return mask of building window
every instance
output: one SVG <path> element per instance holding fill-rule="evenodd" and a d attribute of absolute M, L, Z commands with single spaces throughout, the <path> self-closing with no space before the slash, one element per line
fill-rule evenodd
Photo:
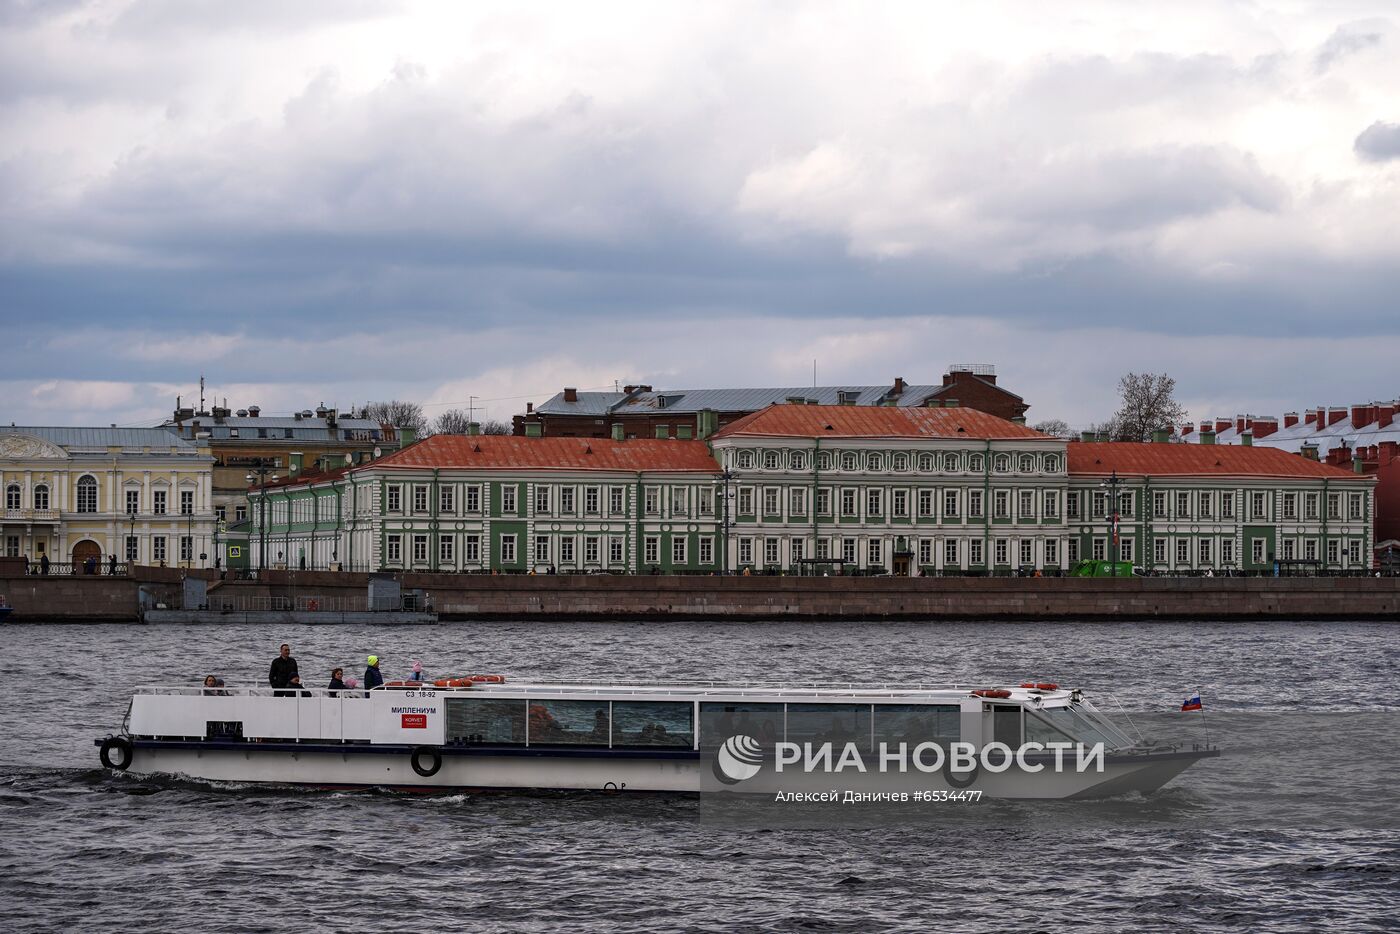
<path fill-rule="evenodd" d="M 831 515 L 831 492 L 829 488 L 819 488 L 815 494 L 815 510 L 818 515 Z"/>
<path fill-rule="evenodd" d="M 572 515 L 575 511 L 575 488 L 570 486 L 565 486 L 560 489 L 560 513 L 566 515 Z"/>
<path fill-rule="evenodd" d="M 597 515 L 600 508 L 600 489 L 597 487 L 585 487 L 585 515 Z"/>
<path fill-rule="evenodd" d="M 1292 539 L 1284 539 L 1281 543 L 1282 547 L 1281 552 L 1283 560 L 1288 561 L 1293 561 L 1296 557 L 1296 542 Z"/>
<path fill-rule="evenodd" d="M 464 562 L 471 564 L 478 564 L 481 560 L 481 539 L 479 534 L 470 534 L 465 536 L 464 541 Z"/>
<path fill-rule="evenodd" d="M 1104 538 L 1094 538 L 1092 546 L 1092 552 L 1093 560 L 1101 561 L 1106 559 L 1106 543 Z"/>
<path fill-rule="evenodd" d="M 806 457 L 805 452 L 795 451 L 790 453 L 789 458 L 790 469 L 796 471 L 805 470 Z"/>
<path fill-rule="evenodd" d="M 1176 564 L 1179 566 L 1187 566 L 1189 563 L 1189 540 L 1185 538 L 1178 538 L 1176 541 Z"/>
<path fill-rule="evenodd" d="M 1212 517 L 1212 496 L 1211 492 L 1201 491 L 1198 497 L 1198 517 L 1204 519 L 1208 519 Z"/>
<path fill-rule="evenodd" d="M 1189 492 L 1177 492 L 1176 497 L 1176 518 L 1188 518 L 1191 517 Z"/>
<path fill-rule="evenodd" d="M 738 544 L 738 565 L 745 566 L 753 564 L 753 546 L 752 539 L 744 537 L 739 539 Z"/>
<path fill-rule="evenodd" d="M 748 451 L 739 451 L 737 460 L 739 469 L 752 469 L 754 465 L 754 456 L 752 452 Z"/>
<path fill-rule="evenodd" d="M 1255 538 L 1251 540 L 1251 548 L 1252 562 L 1257 565 L 1265 562 L 1265 540 L 1261 538 Z"/>
<path fill-rule="evenodd" d="M 775 567 L 779 565 L 780 561 L 780 539 L 771 537 L 764 540 L 764 564 L 770 567 Z"/>
<path fill-rule="evenodd" d="M 956 518 L 959 514 L 959 498 L 958 491 L 950 489 L 945 491 L 943 510 L 943 514 L 945 518 Z M 980 515 L 980 491 L 971 491 L 979 494 L 979 499 L 975 501 L 978 511 L 975 515 Z"/>
<path fill-rule="evenodd" d="M 1152 504 L 1152 518 L 1165 518 L 1167 515 L 1166 492 L 1158 491 L 1153 493 Z"/>
<path fill-rule="evenodd" d="M 768 451 L 764 453 L 764 469 L 771 470 L 776 470 L 780 468 L 781 462 L 780 454 L 775 451 Z"/>
<path fill-rule="evenodd" d="M 984 457 L 980 454 L 974 454 L 969 456 L 968 461 L 968 472 L 980 473 L 984 472 Z"/>
<path fill-rule="evenodd" d="M 950 567 L 955 567 L 958 563 L 958 541 L 954 539 L 947 539 L 944 544 L 944 565 Z"/>
<path fill-rule="evenodd" d="M 983 543 L 981 539 L 974 539 L 969 542 L 969 566 L 981 566 L 984 564 Z"/>
<path fill-rule="evenodd" d="M 1164 538 L 1155 538 L 1153 545 L 1153 559 L 1155 564 L 1165 564 L 1167 559 L 1167 540 Z"/>
<path fill-rule="evenodd" d="M 624 561 L 624 539 L 620 536 L 611 536 L 609 539 L 609 547 L 610 563 L 614 565 L 621 565 Z"/>
<path fill-rule="evenodd" d="M 777 517 L 781 514 L 779 498 L 780 489 L 774 487 L 765 487 L 763 490 L 763 514 L 767 517 Z"/>
<path fill-rule="evenodd" d="M 856 470 L 858 465 L 857 456 L 851 452 L 846 452 L 841 455 L 841 468 L 843 471 L 852 472 Z"/>
<path fill-rule="evenodd" d="M 799 487 L 795 487 L 790 490 L 789 505 L 790 515 L 799 516 L 806 514 L 806 490 Z"/>
<path fill-rule="evenodd" d="M 852 489 L 847 488 L 841 490 L 841 515 L 844 517 L 850 517 L 855 516 L 857 511 L 856 502 L 856 491 Z"/>
<path fill-rule="evenodd" d="M 135 489 L 127 489 L 125 493 L 126 514 L 131 515 L 139 514 L 140 491 Z"/>
<path fill-rule="evenodd" d="M 1234 494 L 1231 492 L 1222 492 L 1220 513 L 1222 519 L 1234 519 Z"/>
<path fill-rule="evenodd" d="M 958 456 L 950 453 L 944 455 L 943 462 L 943 471 L 950 473 L 958 471 Z"/>
<path fill-rule="evenodd" d="M 424 485 L 415 485 L 412 489 L 412 511 L 417 514 L 423 514 L 428 512 L 428 486 Z"/>
<path fill-rule="evenodd" d="M 216 519 L 223 523 L 227 518 L 227 507 L 223 506 L 219 506 L 215 508 L 215 513 Z"/>
<path fill-rule="evenodd" d="M 867 542 L 868 554 L 868 567 L 877 567 L 882 566 L 882 541 L 879 539 L 872 539 Z"/>
<path fill-rule="evenodd" d="M 401 560 L 401 551 L 402 535 L 393 534 L 386 537 L 386 560 L 391 563 L 399 563 Z"/>
<path fill-rule="evenodd" d="M 235 505 L 235 522 L 245 522 L 248 518 L 248 508 L 244 505 Z"/>
<path fill-rule="evenodd" d="M 1358 539 L 1352 539 L 1347 544 L 1347 552 L 1348 562 L 1353 565 L 1359 564 L 1361 560 L 1361 541 Z"/>
<path fill-rule="evenodd" d="M 1222 565 L 1227 566 L 1233 565 L 1234 561 L 1234 540 L 1226 538 L 1221 540 L 1220 555 L 1220 560 Z"/>
<path fill-rule="evenodd" d="M 1317 493 L 1306 493 L 1304 499 L 1304 514 L 1306 519 L 1313 520 L 1318 518 L 1318 512 L 1319 498 Z"/>
<path fill-rule="evenodd" d="M 918 546 L 918 560 L 921 565 L 928 565 L 932 563 L 933 559 L 933 546 L 934 544 L 932 539 L 920 539 Z"/>
<path fill-rule="evenodd" d="M 794 566 L 805 558 L 805 540 L 800 538 L 795 538 L 790 541 L 791 562 Z"/>
<path fill-rule="evenodd" d="M 918 515 L 921 517 L 932 517 L 934 514 L 934 491 L 930 489 L 920 489 L 918 492 Z"/>
<path fill-rule="evenodd" d="M 1059 495 L 1057 491 L 1045 491 L 1043 498 L 1043 502 L 1044 518 L 1051 519 L 1058 518 L 1058 509 Z"/>
<path fill-rule="evenodd" d="M 92 476 L 84 476 L 77 482 L 77 513 L 97 513 L 97 482 Z"/>
<path fill-rule="evenodd" d="M 1076 491 L 1071 491 L 1066 493 L 1066 517 L 1069 519 L 1075 519 L 1079 518 L 1080 512 L 1080 494 Z"/>
<path fill-rule="evenodd" d="M 575 561 L 575 547 L 576 539 L 572 536 L 562 536 L 559 541 L 560 557 L 560 563 L 563 565 L 572 566 Z"/>
<path fill-rule="evenodd" d="M 1284 493 L 1282 500 L 1282 518 L 1288 520 L 1297 519 L 1297 514 L 1296 504 L 1297 502 L 1297 494 L 1293 493 Z"/>
<path fill-rule="evenodd" d="M 586 536 L 584 540 L 584 561 L 586 565 L 597 565 L 600 561 L 600 540 L 598 536 Z"/>
<path fill-rule="evenodd" d="M 454 564 L 455 556 L 455 545 L 454 538 L 449 535 L 442 535 L 439 540 L 439 564 Z"/>
<path fill-rule="evenodd" d="M 1253 492 L 1251 495 L 1251 518 L 1256 519 L 1262 519 L 1266 518 L 1266 494 L 1262 492 Z"/>
<path fill-rule="evenodd" d="M 1328 502 L 1327 506 L 1329 519 L 1336 519 L 1340 518 L 1340 494 L 1334 493 L 1329 493 L 1327 498 Z"/>
<path fill-rule="evenodd" d="M 181 561 L 189 562 L 193 560 L 193 539 L 189 536 L 181 536 L 179 547 Z"/>
<path fill-rule="evenodd" d="M 1033 548 L 1034 542 L 1029 539 L 1021 539 L 1019 545 L 1019 564 L 1024 567 L 1033 565 L 1034 561 L 1033 554 Z"/>
<path fill-rule="evenodd" d="M 1212 564 L 1212 553 L 1213 551 L 1211 539 L 1203 538 L 1198 541 L 1198 566 L 1208 566 Z"/>
<path fill-rule="evenodd" d="M 1133 514 L 1133 494 L 1130 492 L 1121 492 L 1118 497 L 1118 515 L 1121 517 L 1131 517 Z"/>
<path fill-rule="evenodd" d="M 868 457 L 867 470 L 873 472 L 883 470 L 883 457 L 879 454 L 870 454 Z"/>
<path fill-rule="evenodd" d="M 867 492 L 867 503 L 866 512 L 867 516 L 877 517 L 883 515 L 883 495 L 884 491 L 880 489 L 869 489 Z"/>
<path fill-rule="evenodd" d="M 1023 473 L 1030 473 L 1034 472 L 1034 458 L 1028 454 L 1023 454 L 1019 459 L 1019 471 Z"/>
<path fill-rule="evenodd" d="M 455 510 L 455 489 L 450 486 L 444 486 L 439 488 L 439 512 L 445 514 L 452 514 Z"/>
<path fill-rule="evenodd" d="M 1332 565 L 1339 563 L 1340 557 L 1339 541 L 1332 539 L 1327 542 L 1327 564 Z"/>
<path fill-rule="evenodd" d="M 714 538 L 707 536 L 699 538 L 698 543 L 699 551 L 698 560 L 701 565 L 710 565 L 714 563 Z"/>
<path fill-rule="evenodd" d="M 853 538 L 842 539 L 842 559 L 844 563 L 851 564 L 855 564 L 857 560 L 857 541 Z"/>
<path fill-rule="evenodd" d="M 185 515 L 192 515 L 194 512 L 194 491 L 190 490 L 182 490 L 180 493 L 180 514 Z"/>
<path fill-rule="evenodd" d="M 918 459 L 918 471 L 925 474 L 934 472 L 934 460 L 931 454 L 921 454 Z"/>
<path fill-rule="evenodd" d="M 714 489 L 709 486 L 701 486 L 696 488 L 696 494 L 698 502 L 698 514 L 706 516 L 713 515 L 714 511 Z"/>
<path fill-rule="evenodd" d="M 609 487 L 609 511 L 610 515 L 623 515 L 625 510 L 624 488 L 620 487 Z"/>
<path fill-rule="evenodd" d="M 1095 491 L 1092 496 L 1092 518 L 1101 518 L 1105 516 L 1107 507 L 1107 494 L 1100 491 Z"/>
<path fill-rule="evenodd" d="M 138 538 L 130 535 L 125 537 L 125 560 L 129 563 L 135 563 L 138 559 Z"/>
<path fill-rule="evenodd" d="M 748 486 L 739 488 L 737 498 L 737 507 L 739 515 L 753 515 L 755 511 L 754 506 L 754 492 L 753 488 Z"/>
<path fill-rule="evenodd" d="M 908 490 L 896 490 L 892 492 L 891 511 L 892 516 L 896 518 L 908 518 L 909 514 L 908 507 Z"/>
<path fill-rule="evenodd" d="M 1126 562 L 1130 562 L 1133 560 L 1134 550 L 1133 546 L 1134 540 L 1130 538 L 1122 538 L 1119 542 L 1119 551 L 1118 560 Z"/>
<path fill-rule="evenodd" d="M 909 459 L 907 454 L 901 452 L 892 455 L 892 470 L 902 472 L 907 471 L 909 466 Z"/>
<path fill-rule="evenodd" d="M 1304 556 L 1307 561 L 1316 561 L 1318 556 L 1317 540 L 1313 539 L 1307 539 L 1304 543 Z"/>
<path fill-rule="evenodd" d="M 481 490 L 479 486 L 472 485 L 465 488 L 465 510 L 469 513 L 479 513 L 481 510 Z"/>
<path fill-rule="evenodd" d="M 1044 468 L 1046 472 L 1051 473 L 1057 472 L 1059 468 L 1058 457 L 1054 455 L 1047 455 L 1044 460 L 1045 466 Z"/>
<path fill-rule="evenodd" d="M 22 494 L 21 487 L 17 484 L 9 484 L 6 489 L 6 510 L 20 510 L 22 503 Z"/>
<path fill-rule="evenodd" d="M 832 468 L 833 458 L 830 452 L 823 451 L 818 454 L 816 460 L 818 470 L 827 471 Z"/>
<path fill-rule="evenodd" d="M 413 559 L 415 564 L 428 562 L 428 535 L 415 535 L 412 537 Z"/>
<path fill-rule="evenodd" d="M 1058 565 L 1058 540 L 1054 539 L 1049 539 L 1044 542 L 1044 562 L 1046 566 L 1054 566 Z"/>
<path fill-rule="evenodd" d="M 501 536 L 500 543 L 501 564 L 512 564 L 517 561 L 517 557 L 516 553 L 517 543 L 515 534 L 506 534 Z"/>
<path fill-rule="evenodd" d="M 509 514 L 513 514 L 517 512 L 517 498 L 518 492 L 516 484 L 508 484 L 501 487 L 501 508 L 503 513 Z"/>
<path fill-rule="evenodd" d="M 537 485 L 535 489 L 535 510 L 536 514 L 547 514 L 550 509 L 550 488 L 542 485 Z M 654 511 L 652 505 L 653 491 L 649 489 L 648 494 L 648 501 L 649 511 Z"/>
<path fill-rule="evenodd" d="M 153 493 L 153 513 L 157 515 L 163 515 L 167 513 L 167 491 L 163 490 L 155 490 Z"/>
<path fill-rule="evenodd" d="M 658 536 L 646 536 L 644 539 L 644 563 L 650 566 L 659 565 L 660 557 L 659 559 L 660 539 Z"/>
<path fill-rule="evenodd" d="M 687 563 L 686 553 L 687 551 L 687 542 L 685 537 L 681 536 L 673 536 L 671 541 L 672 547 L 672 554 L 671 559 L 673 566 L 679 566 Z"/>
<path fill-rule="evenodd" d="M 1018 514 L 1020 518 L 1025 519 L 1034 518 L 1034 495 L 1033 491 L 1027 490 L 1021 490 L 1018 496 Z"/>
<path fill-rule="evenodd" d="M 550 563 L 550 538 L 545 535 L 535 536 L 534 557 L 534 562 L 542 564 Z"/>
<path fill-rule="evenodd" d="M 994 508 L 993 517 L 999 519 L 1009 518 L 1009 491 L 1005 490 L 996 490 L 993 495 L 994 497 Z"/>
<path fill-rule="evenodd" d="M 397 513 L 401 511 L 401 504 L 402 488 L 398 485 L 389 485 L 386 489 L 386 511 L 392 513 Z"/>
<path fill-rule="evenodd" d="M 1073 564 L 1079 561 L 1079 538 L 1073 537 L 1066 542 L 1066 557 L 1067 563 Z"/>
<path fill-rule="evenodd" d="M 1363 494 L 1353 493 L 1348 495 L 1348 518 L 1352 520 L 1359 520 L 1363 518 Z"/>
<path fill-rule="evenodd" d="M 156 536 L 152 538 L 152 559 L 159 564 L 165 562 L 167 557 L 166 542 L 165 536 Z"/>
<path fill-rule="evenodd" d="M 1011 459 L 1009 455 L 1005 454 L 999 454 L 995 456 L 993 463 L 994 465 L 994 471 L 997 473 L 1009 473 L 1011 468 Z"/>

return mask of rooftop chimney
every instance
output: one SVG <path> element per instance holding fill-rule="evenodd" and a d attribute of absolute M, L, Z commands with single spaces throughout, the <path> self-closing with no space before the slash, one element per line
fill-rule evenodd
<path fill-rule="evenodd" d="M 533 413 L 533 402 L 527 402 L 526 414 L 529 414 Z"/>
<path fill-rule="evenodd" d="M 565 387 L 563 393 L 564 401 L 568 403 L 576 403 L 578 400 L 578 393 L 576 387 Z"/>
<path fill-rule="evenodd" d="M 1383 429 L 1391 426 L 1394 416 L 1392 408 L 1389 404 L 1384 404 L 1377 407 L 1377 427 Z"/>
<path fill-rule="evenodd" d="M 1199 444 L 1206 445 L 1214 445 L 1216 442 L 1216 434 L 1207 424 L 1202 427 Z"/>
<path fill-rule="evenodd" d="M 1315 461 L 1318 461 L 1318 445 L 1314 442 L 1306 442 L 1301 447 L 1301 453 L 1304 458 Z"/>
<path fill-rule="evenodd" d="M 1373 409 L 1370 405 L 1364 404 L 1356 404 L 1351 406 L 1350 412 L 1352 425 L 1353 428 L 1361 428 L 1373 421 Z"/>
<path fill-rule="evenodd" d="M 1345 419 L 1348 415 L 1348 411 L 1346 407 L 1333 407 L 1328 410 L 1327 421 L 1328 426 L 1335 424 Z"/>
<path fill-rule="evenodd" d="M 1246 429 L 1240 432 L 1240 444 L 1247 447 L 1252 446 L 1253 438 L 1253 433 L 1251 429 Z"/>
<path fill-rule="evenodd" d="M 892 394 L 897 396 L 901 395 L 905 392 L 907 387 L 905 382 L 902 377 L 896 377 L 893 385 Z"/>
<path fill-rule="evenodd" d="M 247 411 L 248 417 L 253 418 L 259 417 L 261 411 L 259 406 L 254 405 L 249 407 Z"/>
<path fill-rule="evenodd" d="M 1229 419 L 1217 418 L 1215 421 L 1215 425 L 1214 429 L 1216 433 L 1221 433 L 1229 430 L 1232 424 Z"/>
<path fill-rule="evenodd" d="M 611 426 L 611 437 L 614 442 L 623 442 L 625 438 L 625 426 L 619 422 L 614 422 Z"/>
<path fill-rule="evenodd" d="M 1237 433 L 1242 433 L 1248 427 L 1251 417 L 1237 414 L 1235 418 L 1235 429 Z"/>
<path fill-rule="evenodd" d="M 1286 412 L 1283 417 L 1283 428 L 1290 428 L 1299 423 L 1299 416 L 1297 412 Z"/>
<path fill-rule="evenodd" d="M 1251 427 L 1255 438 L 1263 438 L 1278 431 L 1278 423 L 1276 419 L 1271 416 L 1269 417 L 1258 417 L 1253 420 Z M 1296 423 L 1296 414 L 1294 417 Z"/>

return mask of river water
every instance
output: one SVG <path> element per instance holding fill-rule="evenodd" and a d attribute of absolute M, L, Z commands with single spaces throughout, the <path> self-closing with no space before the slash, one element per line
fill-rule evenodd
<path fill-rule="evenodd" d="M 10 763 L 0 784 L 0 902 L 9 930 L 129 929 L 159 931 L 567 930 L 1034 931 L 1058 929 L 1156 931 L 1395 931 L 1400 913 L 1400 835 L 1394 773 L 1349 753 L 1323 761 L 1333 732 L 1379 748 L 1395 744 L 1400 627 L 1373 623 L 1166 624 L 657 623 L 495 623 L 406 628 L 139 627 L 8 624 L 0 662 L 6 700 L 0 713 Z M 133 685 L 189 682 L 212 672 L 232 683 L 261 683 L 281 641 L 290 641 L 306 682 L 316 687 L 336 664 L 359 673 L 366 653 L 377 652 L 392 679 L 422 658 L 430 674 L 498 670 L 517 678 L 640 675 L 658 679 L 698 678 L 899 681 L 963 679 L 1048 680 L 1112 691 L 1131 715 L 1175 725 L 1187 742 L 1213 723 L 1185 713 L 1163 719 L 1199 687 L 1226 756 L 1197 764 L 1156 796 L 1076 805 L 1069 820 L 1045 821 L 1033 805 L 1017 803 L 1015 819 L 853 828 L 776 829 L 709 822 L 696 798 L 585 794 L 433 796 L 241 788 L 108 775 L 99 768 L 92 740 L 118 728 Z M 1329 808 L 1305 813 L 1308 800 L 1326 800 Z"/>

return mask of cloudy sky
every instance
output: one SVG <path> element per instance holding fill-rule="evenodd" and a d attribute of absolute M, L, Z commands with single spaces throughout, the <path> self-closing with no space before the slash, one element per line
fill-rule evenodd
<path fill-rule="evenodd" d="M 436 4 L 371 0 L 12 0 L 0 7 L 0 418 L 22 424 L 149 424 L 206 376 L 213 395 L 273 412 L 399 396 L 428 404 L 429 415 L 474 396 L 500 419 L 567 386 L 787 386 L 826 383 L 937 382 L 947 363 L 988 362 L 1033 405 L 1029 416 L 1085 424 L 1111 411 L 1117 376 L 1130 369 L 1171 373 L 1195 418 L 1396 397 L 1400 380 L 1400 11 L 1393 2 L 954 3 Z"/>

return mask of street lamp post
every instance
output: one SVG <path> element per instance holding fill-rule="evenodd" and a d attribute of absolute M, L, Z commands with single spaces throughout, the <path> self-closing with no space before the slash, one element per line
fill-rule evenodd
<path fill-rule="evenodd" d="M 1116 578 L 1118 561 L 1121 554 L 1118 531 L 1119 523 L 1119 506 L 1118 491 L 1119 479 L 1114 468 L 1109 479 L 1101 481 L 1100 486 L 1109 490 L 1110 500 L 1111 532 L 1110 541 L 1113 549 L 1110 564 L 1112 577 Z"/>
<path fill-rule="evenodd" d="M 742 482 L 733 472 L 726 468 L 713 482 L 717 497 L 721 502 L 722 544 L 722 574 L 727 576 L 730 572 L 729 565 L 729 536 L 731 521 L 730 502 L 737 494 L 737 488 Z"/>
<path fill-rule="evenodd" d="M 136 536 L 135 529 L 137 517 L 136 512 L 129 513 L 130 523 L 130 533 L 128 537 L 128 542 L 125 555 L 128 575 L 132 574 L 132 565 L 136 562 L 135 543 Z"/>
<path fill-rule="evenodd" d="M 259 557 L 259 577 L 261 577 L 266 565 L 266 515 L 267 509 L 266 492 L 266 486 L 269 479 L 274 481 L 278 478 L 273 474 L 269 477 L 271 466 L 266 459 L 260 458 L 253 470 L 248 473 L 246 477 L 247 482 L 251 485 L 256 478 L 259 485 L 260 496 L 259 507 L 259 536 L 260 540 Z"/>

